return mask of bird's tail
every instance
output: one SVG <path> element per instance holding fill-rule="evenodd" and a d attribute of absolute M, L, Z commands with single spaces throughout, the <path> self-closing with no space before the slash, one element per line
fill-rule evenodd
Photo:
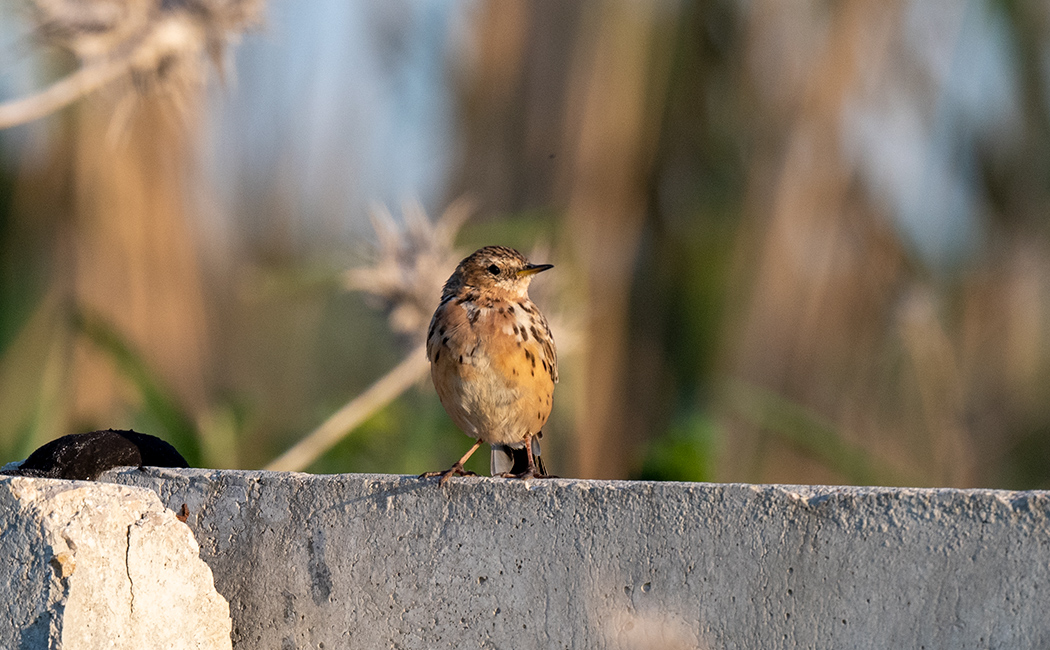
<path fill-rule="evenodd" d="M 520 474 L 528 470 L 528 455 L 523 443 L 516 448 L 508 445 L 491 445 L 490 468 L 492 476 L 508 473 L 513 474 Z M 542 476 L 547 474 L 540 455 L 539 435 L 532 437 L 532 448 L 536 469 Z"/>

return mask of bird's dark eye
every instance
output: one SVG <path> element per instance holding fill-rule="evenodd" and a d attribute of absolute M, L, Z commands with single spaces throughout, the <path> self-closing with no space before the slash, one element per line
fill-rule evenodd
<path fill-rule="evenodd" d="M 489 272 L 494 276 L 499 275 L 500 271 L 500 269 L 497 265 L 493 264 L 488 267 L 487 270 Z"/>

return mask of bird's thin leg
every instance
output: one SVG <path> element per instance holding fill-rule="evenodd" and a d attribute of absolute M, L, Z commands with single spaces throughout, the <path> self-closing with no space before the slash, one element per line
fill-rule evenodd
<path fill-rule="evenodd" d="M 465 455 L 450 468 L 444 471 L 427 472 L 419 476 L 420 479 L 437 476 L 441 477 L 439 484 L 442 484 L 452 476 L 456 475 L 465 476 L 474 476 L 477 474 L 464 468 L 464 464 L 480 446 L 483 441 L 477 438 L 477 441 Z"/>
<path fill-rule="evenodd" d="M 525 474 L 522 478 L 535 477 L 540 474 L 537 470 L 532 445 L 532 435 L 527 435 L 525 439 L 525 446 L 527 454 L 528 464 Z"/>
<path fill-rule="evenodd" d="M 501 477 L 508 478 L 514 478 L 526 480 L 530 478 L 557 478 L 553 476 L 546 474 L 543 470 L 538 468 L 532 447 L 532 435 L 527 435 L 524 442 L 527 456 L 527 467 L 522 473 L 514 474 L 509 472 L 498 475 Z"/>

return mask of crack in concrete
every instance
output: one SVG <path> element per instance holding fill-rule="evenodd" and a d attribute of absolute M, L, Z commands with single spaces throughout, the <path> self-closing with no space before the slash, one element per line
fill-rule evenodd
<path fill-rule="evenodd" d="M 126 543 L 127 541 L 125 556 L 125 568 L 129 583 L 129 592 L 130 596 L 129 601 L 129 614 L 133 616 L 135 608 L 135 595 L 134 582 L 131 573 L 130 566 L 131 534 L 133 523 L 127 527 Z"/>

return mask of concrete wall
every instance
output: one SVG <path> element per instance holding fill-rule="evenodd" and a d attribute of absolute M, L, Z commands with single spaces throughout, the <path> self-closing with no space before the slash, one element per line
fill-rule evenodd
<path fill-rule="evenodd" d="M 374 475 L 311 476 L 302 474 L 192 470 L 119 470 L 103 480 L 153 488 L 173 511 L 187 504 L 190 525 L 215 576 L 216 588 L 230 602 L 235 648 L 851 648 L 1050 648 L 1050 494 L 1043 492 L 920 490 L 549 480 L 524 482 L 483 478 L 454 479 L 442 488 L 433 480 Z"/>

